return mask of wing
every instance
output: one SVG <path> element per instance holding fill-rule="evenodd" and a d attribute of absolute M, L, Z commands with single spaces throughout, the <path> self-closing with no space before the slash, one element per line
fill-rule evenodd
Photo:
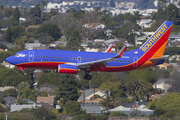
<path fill-rule="evenodd" d="M 114 44 L 112 44 L 114 43 L 110 44 L 108 48 L 106 49 L 105 53 L 110 53 L 112 48 Z"/>
<path fill-rule="evenodd" d="M 95 68 L 93 69 L 99 70 L 101 68 L 105 68 L 107 64 L 107 62 L 115 60 L 122 57 L 123 54 L 126 48 L 126 45 L 124 45 L 120 51 L 113 57 L 104 59 L 102 59 L 95 61 L 88 62 L 82 63 L 77 63 L 78 68 L 83 69 L 88 68 L 93 66 Z"/>

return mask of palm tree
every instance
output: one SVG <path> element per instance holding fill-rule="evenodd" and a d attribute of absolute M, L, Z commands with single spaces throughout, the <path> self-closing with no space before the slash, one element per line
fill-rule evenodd
<path fill-rule="evenodd" d="M 136 101 L 140 100 L 139 99 L 139 97 L 144 96 L 146 96 L 148 93 L 148 89 L 146 85 L 146 84 L 141 81 L 137 80 L 133 80 L 129 82 L 126 84 L 126 86 L 127 90 L 130 96 L 132 96 L 136 97 Z"/>
<path fill-rule="evenodd" d="M 116 103 L 115 104 L 114 100 L 112 100 L 109 96 L 105 98 L 101 98 L 103 99 L 100 101 L 99 100 L 99 105 L 102 106 L 106 107 L 106 108 L 108 112 L 108 107 L 109 109 L 113 108 Z"/>

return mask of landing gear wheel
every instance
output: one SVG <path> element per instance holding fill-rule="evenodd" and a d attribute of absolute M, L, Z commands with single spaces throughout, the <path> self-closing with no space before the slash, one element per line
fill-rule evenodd
<path fill-rule="evenodd" d="M 88 74 L 85 74 L 84 79 L 91 80 L 92 78 L 92 76 Z"/>

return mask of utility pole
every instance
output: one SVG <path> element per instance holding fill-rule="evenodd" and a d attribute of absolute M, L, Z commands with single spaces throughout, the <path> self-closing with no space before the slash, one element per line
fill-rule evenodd
<path fill-rule="evenodd" d="M 107 101 L 106 99 L 106 110 L 108 114 L 108 90 L 106 90 L 106 95 L 107 93 L 106 97 Z"/>

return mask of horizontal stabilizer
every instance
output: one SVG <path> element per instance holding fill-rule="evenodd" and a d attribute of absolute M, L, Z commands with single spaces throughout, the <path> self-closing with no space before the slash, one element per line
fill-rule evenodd
<path fill-rule="evenodd" d="M 157 61 L 165 59 L 169 57 L 169 55 L 165 55 L 159 58 L 152 58 L 148 60 L 152 61 Z"/>

